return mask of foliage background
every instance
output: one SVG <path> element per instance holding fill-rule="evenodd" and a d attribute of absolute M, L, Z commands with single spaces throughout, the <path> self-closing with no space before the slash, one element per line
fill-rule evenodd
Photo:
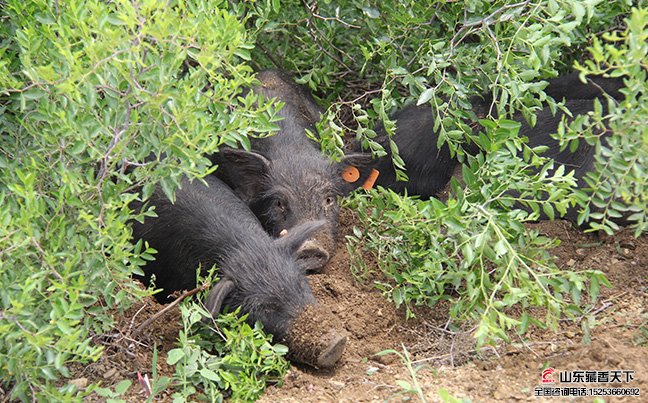
<path fill-rule="evenodd" d="M 362 213 L 363 230 L 352 241 L 381 252 L 383 270 L 393 281 L 379 285 L 396 304 L 432 304 L 440 298 L 454 298 L 453 318 L 478 321 L 480 342 L 506 337 L 506 329 L 524 330 L 530 323 L 551 325 L 561 313 L 575 311 L 585 289 L 593 298 L 605 280 L 599 272 L 558 273 L 546 252 L 552 241 L 529 232 L 520 224 L 534 216 L 497 207 L 507 203 L 492 196 L 498 189 L 535 182 L 529 200 L 531 208 L 561 211 L 569 202 L 604 204 L 610 195 L 619 196 L 619 204 L 608 203 L 608 215 L 629 211 L 635 214 L 637 235 L 646 229 L 646 157 L 648 150 L 646 95 L 646 10 L 643 1 L 558 0 L 496 1 L 250 1 L 85 1 L 0 1 L 0 296 L 0 386 L 18 400 L 77 400 L 87 393 L 58 380 L 69 375 L 69 363 L 97 360 L 102 348 L 93 341 L 112 328 L 115 316 L 144 294 L 129 277 L 153 253 L 141 244 L 131 245 L 128 221 L 149 213 L 129 211 L 129 202 L 147 197 L 158 182 L 171 198 L 180 175 L 199 177 L 213 170 L 205 156 L 225 142 L 250 147 L 246 137 L 274 131 L 274 104 L 257 101 L 252 93 L 241 98 L 241 89 L 253 83 L 253 71 L 274 66 L 292 72 L 330 108 L 319 133 L 328 152 L 341 152 L 340 137 L 351 135 L 380 155 L 373 128 L 380 121 L 393 133 L 389 115 L 406 103 L 429 103 L 436 115 L 440 135 L 464 161 L 465 187 L 455 184 L 455 196 L 446 203 L 419 201 L 384 192 L 356 196 L 351 202 Z M 590 178 L 598 193 L 593 197 L 572 191 L 565 173 L 539 182 L 526 176 L 502 178 L 501 170 L 522 172 L 529 162 L 516 158 L 514 150 L 524 147 L 514 123 L 506 120 L 517 110 L 533 123 L 533 112 L 544 105 L 556 108 L 556 102 L 544 96 L 542 80 L 572 69 L 575 62 L 586 72 L 627 75 L 629 89 L 625 102 L 610 106 L 607 117 L 595 112 L 585 126 L 566 128 L 559 134 L 567 141 L 598 141 L 587 128 L 607 119 L 619 135 L 610 148 L 601 147 L 601 175 Z M 471 96 L 491 93 L 493 101 L 485 136 L 471 139 Z M 180 365 L 175 381 L 185 399 L 193 393 L 187 387 L 204 381 L 187 374 L 187 365 L 211 363 L 209 356 Z M 510 306 L 546 306 L 549 318 L 511 317 L 503 312 Z M 473 160 L 465 156 L 461 146 L 470 139 L 489 152 Z M 531 196 L 541 190 L 571 196 L 540 205 Z M 263 336 L 248 328 L 245 338 L 267 352 Z M 384 241 L 385 236 L 409 240 L 408 251 Z M 281 373 L 286 367 L 278 360 L 269 369 Z M 182 339 L 180 348 L 187 348 L 196 335 Z M 613 231 L 615 226 L 603 220 L 599 229 Z M 191 311 L 184 319 L 193 325 Z"/>

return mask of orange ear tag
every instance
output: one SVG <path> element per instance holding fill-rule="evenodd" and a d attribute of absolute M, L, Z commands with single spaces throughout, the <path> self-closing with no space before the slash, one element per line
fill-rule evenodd
<path fill-rule="evenodd" d="M 342 176 L 343 180 L 349 183 L 353 183 L 357 181 L 358 180 L 360 176 L 360 172 L 359 171 L 356 167 L 352 166 L 347 166 L 342 173 Z"/>
<path fill-rule="evenodd" d="M 365 182 L 363 183 L 362 188 L 368 191 L 372 189 L 379 175 L 379 171 L 373 168 L 369 176 Z"/>

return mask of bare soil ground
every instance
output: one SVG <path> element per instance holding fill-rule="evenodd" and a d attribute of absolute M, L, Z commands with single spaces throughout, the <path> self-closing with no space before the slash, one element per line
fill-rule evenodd
<path fill-rule="evenodd" d="M 586 334 L 579 324 L 568 321 L 561 322 L 559 331 L 533 330 L 523 338 L 515 337 L 510 343 L 475 351 L 470 332 L 447 331 L 448 305 L 442 305 L 418 310 L 416 319 L 405 320 L 404 310 L 395 309 L 372 284 L 372 279 L 360 282 L 351 274 L 349 257 L 342 238 L 351 232 L 355 219 L 352 212 L 343 210 L 340 248 L 324 274 L 310 276 L 311 284 L 319 302 L 328 305 L 341 320 L 350 335 L 342 361 L 333 370 L 321 371 L 301 366 L 293 366 L 281 386 L 269 386 L 261 402 L 391 402 L 407 400 L 442 401 L 440 395 L 444 390 L 452 396 L 477 401 L 543 401 L 534 396 L 534 388 L 541 386 L 541 371 L 548 366 L 556 369 L 553 379 L 558 379 L 558 372 L 576 370 L 634 370 L 634 381 L 621 384 L 595 384 L 590 386 L 640 388 L 644 397 L 604 398 L 605 401 L 643 401 L 648 391 L 648 237 L 634 238 L 630 232 L 624 231 L 614 237 L 600 237 L 582 233 L 563 221 L 535 223 L 536 229 L 563 242 L 553 251 L 560 266 L 566 270 L 596 268 L 605 272 L 613 287 L 603 289 L 597 305 L 591 313 L 595 319 L 590 333 Z M 171 312 L 156 322 L 136 340 L 128 338 L 129 331 L 162 308 L 152 301 L 134 307 L 122 315 L 115 334 L 96 342 L 106 343 L 107 351 L 99 362 L 87 366 L 74 368 L 73 383 L 102 381 L 103 386 L 111 386 L 124 379 L 131 379 L 133 384 L 126 397 L 128 401 L 144 401 L 137 382 L 137 371 L 151 375 L 152 347 L 156 343 L 159 355 L 157 372 L 171 376 L 173 369 L 166 365 L 166 352 L 173 348 L 180 324 L 177 311 Z M 403 360 L 394 354 L 375 356 L 387 348 L 402 352 L 405 347 L 414 365 L 426 364 L 417 374 L 420 394 L 405 394 L 400 381 L 414 382 Z M 170 401 L 169 394 L 162 394 L 157 401 Z M 544 401 L 559 402 L 567 399 L 553 397 Z M 581 401 L 593 401 L 592 396 Z"/>

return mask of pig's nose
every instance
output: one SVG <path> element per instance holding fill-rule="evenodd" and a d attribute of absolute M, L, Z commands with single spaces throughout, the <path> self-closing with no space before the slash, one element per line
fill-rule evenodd
<path fill-rule="evenodd" d="M 329 335 L 329 339 L 326 346 L 317 358 L 316 362 L 316 366 L 320 368 L 330 368 L 334 366 L 340 359 L 344 351 L 347 340 L 347 336 L 334 333 Z"/>
<path fill-rule="evenodd" d="M 330 258 L 329 253 L 314 240 L 307 240 L 299 249 L 297 252 L 297 258 L 300 264 L 305 270 L 308 273 L 321 273 L 328 262 Z"/>

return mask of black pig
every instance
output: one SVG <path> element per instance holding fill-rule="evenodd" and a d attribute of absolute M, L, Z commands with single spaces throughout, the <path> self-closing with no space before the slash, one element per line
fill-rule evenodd
<path fill-rule="evenodd" d="M 333 254 L 337 232 L 339 208 L 337 197 L 346 194 L 364 182 L 370 174 L 364 168 L 371 164 L 370 154 L 354 154 L 345 156 L 341 162 L 333 162 L 324 156 L 316 143 L 306 137 L 305 130 L 316 133 L 314 125 L 320 118 L 322 111 L 308 91 L 295 83 L 287 74 L 277 71 L 263 71 L 256 75 L 261 85 L 252 89 L 256 93 L 262 94 L 266 99 L 275 98 L 286 103 L 279 113 L 284 119 L 279 122 L 280 131 L 271 137 L 252 140 L 252 152 L 236 149 L 226 148 L 212 156 L 213 162 L 220 165 L 215 174 L 228 184 L 248 205 L 271 235 L 278 236 L 285 230 L 289 232 L 298 225 L 311 220 L 325 220 L 327 225 L 315 237 L 304 244 L 299 252 L 299 256 L 308 271 L 320 271 Z M 357 167 L 359 177 L 350 183 L 343 180 L 343 172 L 350 166 Z"/>
<path fill-rule="evenodd" d="M 406 192 L 410 195 L 418 195 L 424 198 L 435 196 L 442 191 L 451 178 L 455 169 L 459 163 L 450 153 L 448 146 L 444 143 L 441 148 L 437 147 L 437 133 L 433 130 L 434 124 L 434 117 L 429 106 L 409 106 L 395 114 L 392 119 L 397 121 L 396 130 L 393 139 L 397 144 L 400 157 L 403 159 L 409 181 L 397 181 L 395 169 L 392 163 L 388 138 L 382 127 L 378 127 L 376 131 L 379 135 L 378 140 L 387 152 L 387 155 L 375 161 L 375 168 L 381 173 L 377 179 L 376 184 L 400 193 Z"/>
<path fill-rule="evenodd" d="M 286 236 L 275 240 L 271 239 L 246 205 L 222 182 L 214 176 L 205 178 L 208 186 L 196 181 L 183 180 L 176 194 L 176 200 L 173 205 L 158 187 L 151 199 L 158 217 L 149 217 L 142 223 L 135 222 L 132 226 L 135 239 L 143 239 L 158 251 L 156 259 L 147 263 L 144 267 L 146 284 L 155 274 L 155 286 L 164 290 L 155 297 L 162 303 L 169 302 L 168 297 L 173 291 L 196 288 L 196 269 L 200 266 L 204 272 L 216 264 L 220 280 L 208 294 L 206 305 L 214 317 L 219 314 L 222 306 L 241 307 L 242 313 L 248 313 L 250 322 L 260 321 L 269 332 L 280 338 L 286 335 L 291 323 L 308 304 L 314 304 L 315 300 L 303 271 L 293 256 L 305 240 L 322 226 L 323 222 L 309 222 L 296 227 Z"/>
<path fill-rule="evenodd" d="M 390 154 L 376 161 L 375 165 L 381 173 L 376 184 L 398 191 L 427 198 L 435 196 L 445 188 L 459 162 L 451 156 L 447 145 L 443 145 L 440 150 L 436 145 L 438 136 L 434 129 L 434 119 L 429 106 L 408 107 L 397 113 L 394 117 L 397 122 L 397 129 L 393 139 L 398 146 L 400 155 L 405 164 L 409 182 L 397 181 Z M 521 123 L 520 136 L 527 136 L 531 147 L 545 145 L 550 147 L 543 155 L 566 167 L 567 171 L 574 169 L 579 188 L 586 188 L 585 175 L 593 169 L 595 149 L 582 140 L 574 154 L 568 149 L 560 150 L 559 142 L 549 135 L 556 132 L 563 115 L 560 111 L 554 115 L 547 107 L 538 112 L 536 125 L 531 128 L 520 114 L 513 118 Z M 621 97 L 619 90 L 623 86 L 622 79 L 605 79 L 601 77 L 595 77 L 586 84 L 580 83 L 576 74 L 572 74 L 551 80 L 545 91 L 553 97 L 563 101 L 573 115 L 585 114 L 593 109 L 594 99 L 608 92 L 614 97 Z M 484 116 L 489 108 L 490 103 L 481 99 L 473 99 L 474 111 L 478 116 Z M 570 208 L 565 217 L 572 221 L 576 221 L 578 213 L 576 208 Z M 378 138 L 386 146 L 388 139 L 385 133 Z M 468 152 L 478 151 L 468 146 Z"/>
<path fill-rule="evenodd" d="M 522 124 L 519 135 L 528 137 L 528 144 L 531 148 L 543 145 L 548 146 L 548 150 L 541 155 L 554 160 L 556 169 L 559 165 L 565 166 L 565 173 L 574 170 L 574 176 L 577 180 L 577 187 L 585 190 L 588 186 L 585 180 L 586 174 L 594 170 L 595 154 L 596 149 L 583 140 L 579 141 L 578 146 L 572 153 L 569 147 L 561 151 L 559 142 L 550 135 L 556 132 L 564 115 L 561 111 L 554 114 L 547 108 L 543 108 L 537 115 L 536 126 L 532 127 L 521 117 L 517 118 Z M 590 100 L 579 99 L 569 100 L 565 98 L 564 104 L 574 116 L 586 114 L 594 109 L 594 102 Z M 578 207 L 569 207 L 563 218 L 576 223 L 578 215 Z M 540 219 L 549 219 L 542 211 Z M 604 138 L 610 135 L 609 130 L 602 134 Z M 549 170 L 549 175 L 553 175 L 553 170 Z"/>

